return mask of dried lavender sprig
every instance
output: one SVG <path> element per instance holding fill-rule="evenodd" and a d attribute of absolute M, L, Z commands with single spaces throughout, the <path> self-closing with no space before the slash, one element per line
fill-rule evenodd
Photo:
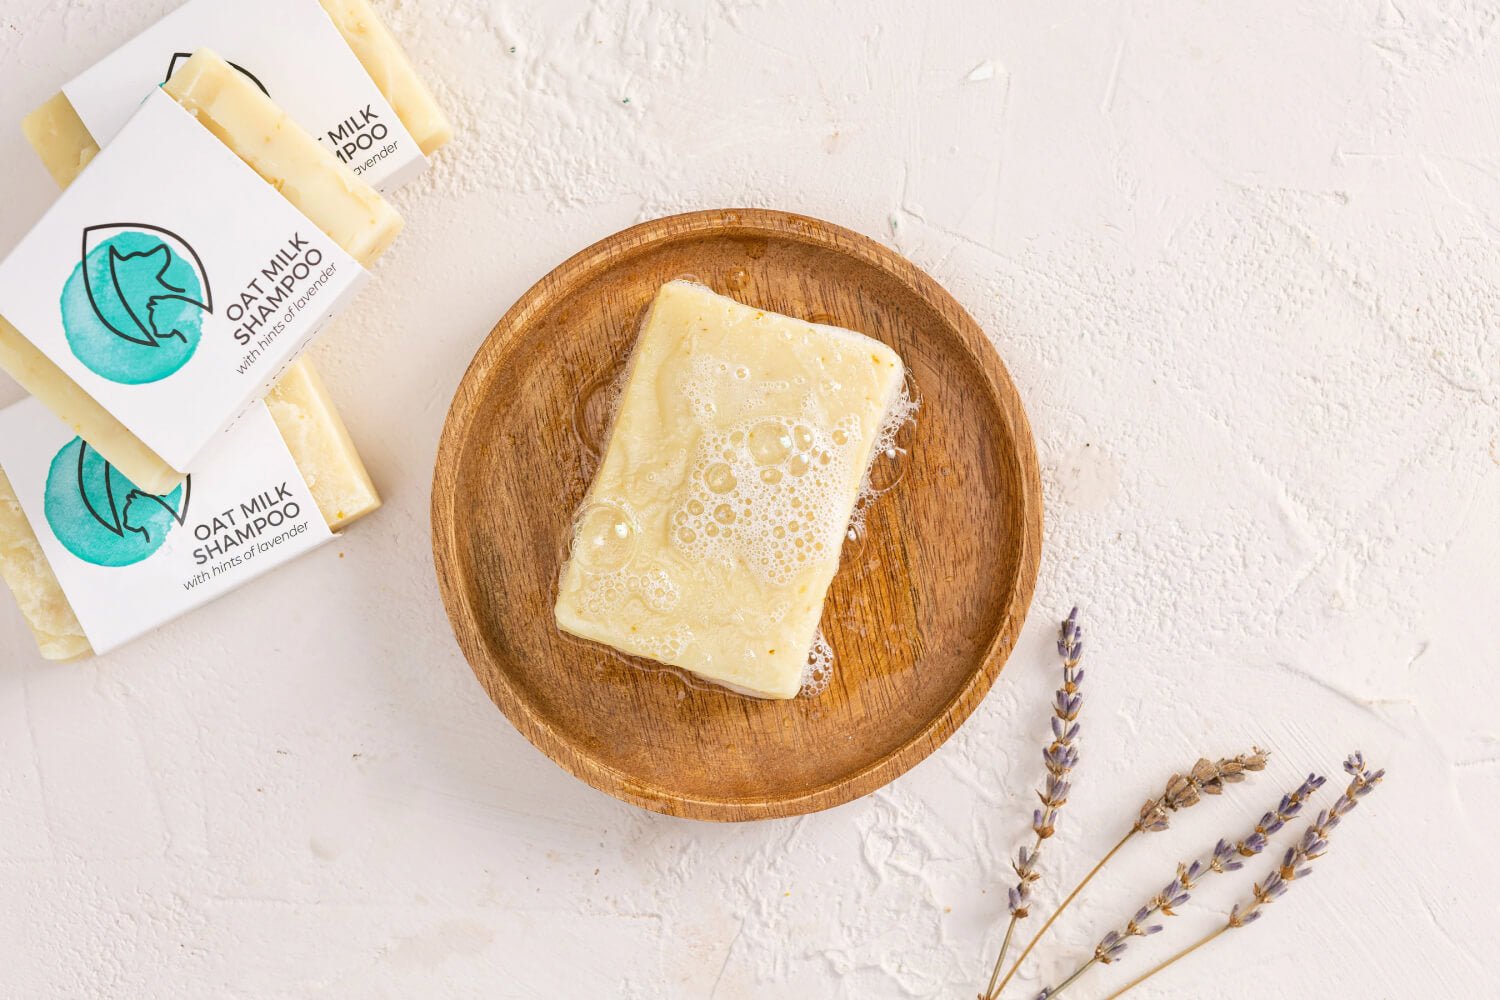
<path fill-rule="evenodd" d="M 1239 870 L 1245 866 L 1240 859 L 1257 856 L 1265 849 L 1271 837 L 1297 816 L 1308 799 L 1327 780 L 1321 775 L 1309 774 L 1299 787 L 1284 795 L 1273 809 L 1265 813 L 1249 834 L 1234 843 L 1220 838 L 1209 855 L 1190 864 L 1179 864 L 1176 877 L 1133 915 L 1123 928 L 1109 931 L 1099 942 L 1091 957 L 1056 986 L 1045 989 L 1038 995 L 1038 1000 L 1051 1000 L 1059 995 L 1096 964 L 1109 964 L 1119 959 L 1126 950 L 1130 938 L 1149 936 L 1162 931 L 1162 925 L 1151 922 L 1159 914 L 1170 917 L 1190 899 L 1190 892 L 1202 878 L 1211 873 L 1221 874 Z"/>
<path fill-rule="evenodd" d="M 1280 864 L 1264 881 L 1254 885 L 1251 902 L 1234 907 L 1225 923 L 1193 944 L 1155 966 L 1111 995 L 1107 1000 L 1113 1000 L 1232 929 L 1242 928 L 1260 918 L 1262 907 L 1284 894 L 1290 883 L 1311 874 L 1310 863 L 1326 852 L 1328 835 L 1341 821 L 1384 777 L 1385 770 L 1370 771 L 1361 752 L 1356 751 L 1344 762 L 1344 769 L 1351 777 L 1350 784 L 1330 808 L 1322 810 L 1294 847 L 1286 851 Z"/>
<path fill-rule="evenodd" d="M 1251 752 L 1213 762 L 1201 757 L 1187 775 L 1175 774 L 1169 780 L 1161 796 L 1147 801 L 1131 828 L 1094 866 L 1073 889 L 1036 933 L 994 989 L 982 996 L 980 1000 L 994 1000 L 1019 970 L 1024 961 L 1058 918 L 1090 882 L 1135 835 L 1145 832 L 1159 832 L 1168 828 L 1171 814 L 1198 804 L 1204 795 L 1221 795 L 1225 785 L 1244 781 L 1249 773 L 1264 770 L 1270 753 L 1253 746 Z"/>
<path fill-rule="evenodd" d="M 1372 772 L 1366 766 L 1362 753 L 1357 751 L 1345 760 L 1344 769 L 1352 778 L 1343 794 L 1306 829 L 1300 841 L 1285 852 L 1281 866 L 1254 887 L 1252 900 L 1243 906 L 1235 905 L 1227 926 L 1236 928 L 1245 926 L 1260 918 L 1260 908 L 1284 893 L 1292 881 L 1310 874 L 1309 864 L 1326 852 L 1328 835 L 1384 777 L 1384 769 Z"/>
<path fill-rule="evenodd" d="M 1043 788 L 1037 792 L 1042 806 L 1033 811 L 1032 828 L 1035 838 L 1032 847 L 1020 846 L 1013 867 L 1017 876 L 1017 884 L 1008 890 L 1008 904 L 1011 916 L 987 987 L 979 1000 L 990 1000 L 1017 923 L 1028 916 L 1032 884 L 1040 878 L 1037 863 L 1043 842 L 1054 835 L 1059 810 L 1066 803 L 1070 788 L 1068 776 L 1077 764 L 1079 757 L 1076 741 L 1080 731 L 1078 720 L 1082 705 L 1081 684 L 1085 673 L 1079 666 L 1083 653 L 1083 633 L 1077 623 L 1078 609 L 1074 607 L 1060 625 L 1056 647 L 1062 666 L 1062 682 L 1054 697 L 1051 724 L 1053 739 L 1043 750 L 1043 761 L 1047 774 Z"/>
<path fill-rule="evenodd" d="M 1263 771 L 1270 753 L 1254 746 L 1251 753 L 1212 762 L 1200 758 L 1187 775 L 1175 774 L 1169 780 L 1161 796 L 1147 801 L 1140 810 L 1135 829 L 1146 832 L 1159 832 L 1168 828 L 1171 813 L 1196 805 L 1204 794 L 1215 795 L 1222 794 L 1225 785 L 1244 781 L 1248 772 Z"/>

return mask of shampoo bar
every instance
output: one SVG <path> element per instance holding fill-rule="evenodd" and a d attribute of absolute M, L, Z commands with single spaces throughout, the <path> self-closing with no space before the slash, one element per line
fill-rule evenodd
<path fill-rule="evenodd" d="M 66 188 L 98 153 L 100 148 L 65 95 L 60 91 L 22 120 L 22 132 L 58 185 Z"/>
<path fill-rule="evenodd" d="M 162 88 L 335 242 L 363 265 L 372 265 L 403 228 L 400 216 L 369 184 L 361 181 L 242 74 L 211 50 L 199 50 L 172 75 Z"/>
<path fill-rule="evenodd" d="M 381 501 L 322 382 L 308 364 L 296 363 L 264 402 L 324 521 L 336 532 L 378 508 Z M 93 652 L 77 618 L 4 471 L 0 469 L 0 577 L 9 586 L 33 632 L 42 655 L 49 660 L 68 660 L 86 656 Z"/>
<path fill-rule="evenodd" d="M 265 399 L 266 407 L 309 490 L 321 516 L 332 531 L 339 531 L 377 509 L 382 503 L 324 383 L 306 356 L 293 363 Z M 68 660 L 90 655 L 93 651 L 4 472 L 0 469 L 0 578 L 8 584 L 31 628 L 43 657 L 53 660 Z M 77 174 L 54 174 L 65 188 Z M 57 127 L 67 128 L 66 119 L 61 118 Z M 128 433 L 116 428 L 116 436 Z"/>
<path fill-rule="evenodd" d="M 372 188 L 357 179 L 330 154 L 288 119 L 256 86 L 212 52 L 200 51 L 180 66 L 166 89 L 175 100 L 278 191 L 298 212 L 362 265 L 372 263 L 400 230 L 401 219 Z M 145 489 L 159 494 L 181 479 L 185 469 L 159 454 L 10 323 L 0 316 L 0 365 L 86 439 L 125 476 Z"/>
<path fill-rule="evenodd" d="M 558 626 L 569 633 L 678 667 L 745 694 L 784 699 L 798 694 L 813 651 L 821 610 L 872 453 L 903 383 L 904 365 L 890 348 L 862 334 L 753 309 L 693 283 L 674 281 L 661 288 L 641 331 L 604 456 L 580 511 L 555 610 Z"/>
<path fill-rule="evenodd" d="M 419 145 L 424 154 L 430 155 L 451 140 L 453 132 L 449 120 L 411 63 L 405 51 L 367 0 L 318 0 L 375 83 Z"/>
<path fill-rule="evenodd" d="M 141 74 L 162 71 L 161 55 L 182 42 L 190 50 L 217 44 L 236 46 L 230 57 L 245 65 L 248 61 L 282 101 L 294 100 L 304 111 L 299 123 L 348 154 L 344 159 L 368 173 L 377 187 L 388 188 L 411 174 L 399 145 L 405 138 L 384 124 L 383 115 L 392 112 L 421 154 L 430 155 L 452 138 L 452 126 L 402 49 L 367 0 L 316 0 L 298 4 L 282 0 L 291 15 L 326 17 L 355 59 L 353 73 L 366 76 L 389 108 L 367 107 L 354 82 L 329 63 L 337 61 L 327 50 L 319 50 L 315 31 L 298 32 L 296 26 L 276 23 L 276 12 L 235 0 L 191 0 L 198 10 L 177 9 L 166 20 L 189 23 L 161 24 L 126 46 L 143 48 L 139 61 L 123 51 L 110 57 L 117 65 L 91 70 L 101 76 L 83 91 L 110 106 L 94 109 L 100 120 L 111 121 L 104 112 L 123 102 L 107 93 Z M 113 131 L 95 137 L 75 104 L 61 91 L 22 120 L 24 134 L 58 184 L 65 187 L 85 167 Z M 343 98 L 326 93 L 329 72 L 338 72 Z M 308 51 L 322 51 L 321 72 L 310 70 Z M 192 36 L 205 30 L 210 38 Z M 299 47 L 288 52 L 288 40 Z"/>
<path fill-rule="evenodd" d="M 380 500 L 314 366 L 305 356 L 294 363 L 266 400 L 326 516 L 335 530 L 379 506 Z M 51 135 L 50 147 L 79 150 L 80 163 L 47 162 L 60 186 L 66 188 L 98 150 L 62 93 L 57 95 L 23 123 L 39 152 L 50 144 L 38 138 Z M 114 452 L 143 447 L 115 421 L 109 427 L 108 435 L 115 440 Z M 139 455 L 135 464 L 160 460 L 146 454 Z M 70 139 L 82 136 L 80 144 L 74 146 Z M 364 5 L 356 1 L 350 5 L 356 9 Z"/>

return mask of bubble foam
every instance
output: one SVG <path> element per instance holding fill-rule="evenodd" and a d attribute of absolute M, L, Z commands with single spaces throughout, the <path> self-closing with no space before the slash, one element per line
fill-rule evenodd
<path fill-rule="evenodd" d="M 850 416 L 826 430 L 801 417 L 761 417 L 742 421 L 701 439 L 689 473 L 685 500 L 672 515 L 671 538 L 678 550 L 691 561 L 740 562 L 766 583 L 784 586 L 802 569 L 836 547 L 842 526 L 838 500 L 841 484 L 847 481 L 854 461 L 853 446 L 860 437 L 858 417 Z"/>

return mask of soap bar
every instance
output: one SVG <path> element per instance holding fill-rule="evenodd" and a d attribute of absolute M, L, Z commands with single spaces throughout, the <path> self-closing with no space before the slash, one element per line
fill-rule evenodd
<path fill-rule="evenodd" d="M 372 188 L 360 181 L 283 114 L 262 92 L 215 54 L 204 49 L 182 64 L 165 90 L 341 248 L 363 264 L 371 264 L 401 229 L 401 219 Z M 129 479 L 152 493 L 163 493 L 182 478 L 183 471 L 155 452 L 4 318 L 0 316 L 0 366 L 45 403 Z"/>
<path fill-rule="evenodd" d="M 323 8 L 425 154 L 430 155 L 451 140 L 453 132 L 449 120 L 411 63 L 405 51 L 367 0 L 319 0 Z"/>
<path fill-rule="evenodd" d="M 60 188 L 68 186 L 98 153 L 100 148 L 65 95 L 59 92 L 23 119 L 21 123 L 23 134 Z"/>
<path fill-rule="evenodd" d="M 295 363 L 264 402 L 308 487 L 324 521 L 337 532 L 378 508 L 381 501 L 318 374 L 305 362 Z M 41 654 L 49 660 L 68 660 L 88 656 L 93 652 L 80 624 L 5 473 L 0 468 L 0 574 L 12 592 L 32 630 Z"/>
<path fill-rule="evenodd" d="M 265 399 L 266 407 L 309 489 L 321 515 L 331 530 L 338 532 L 380 507 L 381 500 L 324 383 L 306 355 L 294 362 Z M 11 589 L 35 636 L 41 655 L 50 660 L 70 660 L 90 655 L 93 651 L 4 473 L 0 468 L 0 576 Z M 68 186 L 76 174 L 53 172 L 61 187 Z M 121 426 L 115 435 L 127 434 Z M 68 127 L 64 118 L 57 127 Z M 7 325 L 0 316 L 0 328 Z"/>
<path fill-rule="evenodd" d="M 305 355 L 293 363 L 265 400 L 329 524 L 335 531 L 379 507 L 381 501 L 324 384 L 312 361 Z M 98 150 L 64 96 L 60 93 L 22 122 L 28 138 L 43 157 L 60 187 L 66 188 Z M 107 436 L 116 443 L 108 450 L 116 454 L 145 447 L 107 413 L 102 414 Z M 45 149 L 77 149 L 78 162 L 48 159 Z M 347 18 L 353 26 L 360 24 L 358 11 L 366 6 L 359 0 L 350 0 Z M 148 449 L 137 454 L 131 465 L 161 463 Z M 0 316 L 0 341 L 21 339 L 18 334 L 3 332 L 10 325 Z M 88 398 L 78 389 L 80 406 Z M 72 141 L 81 135 L 86 142 L 75 145 Z M 33 347 L 32 354 L 46 361 Z"/>
<path fill-rule="evenodd" d="M 367 267 L 372 265 L 403 228 L 399 214 L 368 184 L 360 180 L 258 88 L 213 51 L 201 49 L 178 68 L 162 88 L 344 250 Z"/>
<path fill-rule="evenodd" d="M 449 120 L 411 64 L 405 52 L 367 0 L 318 0 L 324 13 L 423 154 L 430 155 L 453 137 Z M 100 144 L 66 94 L 60 91 L 23 120 L 23 132 L 58 184 L 65 187 L 98 151 Z M 290 67 L 309 88 L 320 87 L 319 74 L 302 65 Z M 246 8 L 236 8 L 236 1 L 219 9 L 220 18 L 243 18 Z M 376 130 L 377 142 L 361 141 L 356 150 L 378 154 L 376 147 L 385 142 L 385 136 Z M 383 178 L 377 186 L 386 187 L 411 172 L 403 171 L 399 176 Z M 321 90 L 307 102 L 327 107 Z M 314 130 L 326 122 L 307 120 L 301 124 Z M 284 95 L 287 88 L 280 79 L 272 92 Z M 332 115 L 345 115 L 358 108 L 337 108 Z M 194 49 L 214 42 L 201 39 L 188 46 Z M 261 77 L 267 75 L 267 67 L 257 61 Z M 264 12 L 256 11 L 254 17 L 265 17 Z M 232 33 L 232 23 L 222 29 Z M 261 52 L 262 61 L 272 54 Z"/>
<path fill-rule="evenodd" d="M 765 698 L 791 698 L 800 691 L 814 648 L 824 597 L 838 567 L 841 547 L 875 447 L 904 382 L 904 365 L 891 349 L 865 335 L 751 308 L 694 283 L 675 281 L 660 288 L 640 333 L 603 458 L 575 520 L 575 529 L 555 608 L 557 624 L 568 633 L 681 668 L 736 691 Z"/>

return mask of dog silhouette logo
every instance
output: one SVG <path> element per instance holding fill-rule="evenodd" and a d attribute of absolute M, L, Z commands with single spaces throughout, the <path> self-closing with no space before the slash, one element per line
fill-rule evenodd
<path fill-rule="evenodd" d="M 43 512 L 54 535 L 67 550 L 81 560 L 101 567 L 124 567 L 143 561 L 159 550 L 174 527 L 184 526 L 192 490 L 191 477 L 167 494 L 155 495 L 138 489 L 83 440 L 76 437 L 57 452 L 50 465 L 44 493 Z"/>
<path fill-rule="evenodd" d="M 196 251 L 178 234 L 160 227 L 143 224 L 107 224 L 83 229 L 81 257 L 64 285 L 60 303 L 64 333 L 73 355 L 93 373 L 116 383 L 136 385 L 160 381 L 182 368 L 193 356 L 201 336 L 204 315 L 212 314 L 212 296 L 205 268 Z"/>

